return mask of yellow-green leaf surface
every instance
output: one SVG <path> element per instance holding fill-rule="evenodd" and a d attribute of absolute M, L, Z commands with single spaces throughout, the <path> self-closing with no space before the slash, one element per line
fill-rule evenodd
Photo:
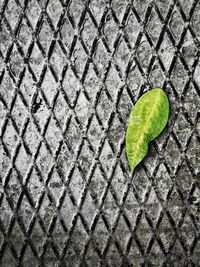
<path fill-rule="evenodd" d="M 155 88 L 142 95 L 137 102 L 131 112 L 129 117 L 127 130 L 126 135 L 126 152 L 131 172 L 133 172 L 135 168 L 142 160 L 148 152 L 148 143 L 156 138 L 162 131 L 166 125 L 168 120 L 169 110 L 169 104 L 168 99 L 164 91 L 159 88 Z"/>

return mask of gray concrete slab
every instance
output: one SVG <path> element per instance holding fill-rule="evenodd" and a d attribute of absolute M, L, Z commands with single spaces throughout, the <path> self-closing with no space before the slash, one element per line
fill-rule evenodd
<path fill-rule="evenodd" d="M 199 266 L 200 256 L 200 242 L 199 238 L 200 224 L 200 190 L 199 186 L 200 160 L 200 74 L 199 52 L 200 30 L 200 3 L 196 0 L 157 0 L 153 1 L 145 0 L 114 0 L 110 1 L 102 0 L 49 0 L 0 0 L 0 267 L 21 266 L 135 266 Z M 170 117 L 168 125 L 160 137 L 150 144 L 148 157 L 136 168 L 134 175 L 130 174 L 125 152 L 124 139 L 128 116 L 137 99 L 145 92 L 154 87 L 162 87 L 168 95 L 170 103 Z"/>

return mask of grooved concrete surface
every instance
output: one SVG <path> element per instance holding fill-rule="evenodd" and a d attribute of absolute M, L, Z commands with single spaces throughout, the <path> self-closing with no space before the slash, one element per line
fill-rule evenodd
<path fill-rule="evenodd" d="M 200 256 L 200 117 L 200 2 L 196 0 L 126 0 L 0 0 L 0 267 L 23 266 L 27 267 L 34 266 L 135 266 L 199 266 Z M 158 86 L 163 87 L 169 98 L 170 104 L 170 118 L 167 128 L 159 138 L 151 144 L 149 155 L 137 168 L 134 175 L 130 175 L 125 154 L 124 140 L 128 114 L 138 98 L 149 89 Z"/>

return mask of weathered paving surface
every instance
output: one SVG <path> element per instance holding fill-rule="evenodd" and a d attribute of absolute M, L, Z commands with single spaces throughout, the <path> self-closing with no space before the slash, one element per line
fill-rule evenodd
<path fill-rule="evenodd" d="M 133 0 L 108 0 L 0 0 L 0 267 L 21 266 L 92 266 L 200 266 L 200 121 L 200 2 L 196 0 Z M 137 168 L 133 177 L 129 173 L 124 146 L 124 136 L 129 112 L 139 97 L 150 88 L 162 86 L 169 97 L 171 109 L 169 123 L 163 134 L 151 145 L 149 156 Z"/>

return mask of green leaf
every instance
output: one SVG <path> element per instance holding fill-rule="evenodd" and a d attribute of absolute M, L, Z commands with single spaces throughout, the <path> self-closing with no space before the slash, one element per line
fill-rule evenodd
<path fill-rule="evenodd" d="M 164 91 L 159 88 L 155 88 L 142 95 L 137 102 L 131 112 L 129 117 L 127 130 L 126 135 L 126 152 L 130 168 L 132 173 L 137 165 L 139 164 L 148 152 L 148 143 L 156 138 L 162 131 L 166 125 L 168 120 L 169 110 L 169 104 L 168 99 Z"/>

